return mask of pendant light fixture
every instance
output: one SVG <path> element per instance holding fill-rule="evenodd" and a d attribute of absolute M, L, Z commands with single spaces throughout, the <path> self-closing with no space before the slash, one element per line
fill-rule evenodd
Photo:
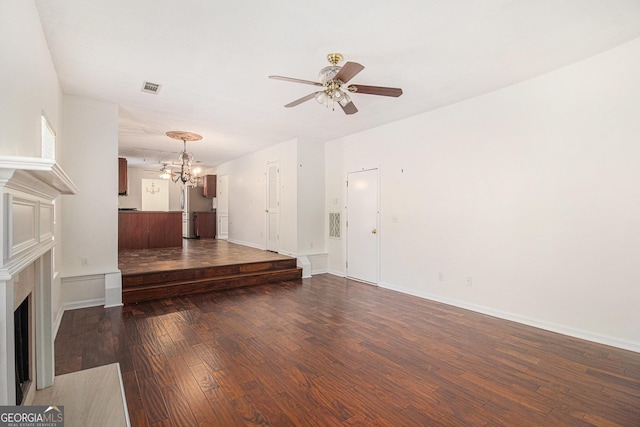
<path fill-rule="evenodd" d="M 187 151 L 186 144 L 187 141 L 198 141 L 202 139 L 202 136 L 191 132 L 174 131 L 170 131 L 165 134 L 173 139 L 179 140 L 183 140 L 183 151 L 178 158 L 178 164 L 180 167 L 180 173 L 175 172 L 171 172 L 169 176 L 174 183 L 181 181 L 185 185 L 193 186 L 197 185 L 198 176 L 192 169 L 193 155 Z"/>

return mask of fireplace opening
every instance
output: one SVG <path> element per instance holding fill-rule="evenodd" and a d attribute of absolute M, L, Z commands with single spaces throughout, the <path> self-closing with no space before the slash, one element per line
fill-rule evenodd
<path fill-rule="evenodd" d="M 30 376 L 30 363 L 29 344 L 30 340 L 29 325 L 29 297 L 25 299 L 14 313 L 14 327 L 15 349 L 15 369 L 16 405 L 20 405 L 23 401 L 25 392 L 31 379 Z"/>

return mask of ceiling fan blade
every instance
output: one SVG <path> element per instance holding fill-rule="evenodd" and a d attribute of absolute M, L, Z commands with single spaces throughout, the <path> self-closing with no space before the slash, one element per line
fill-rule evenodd
<path fill-rule="evenodd" d="M 315 97 L 315 95 L 319 92 L 314 92 L 301 98 L 291 102 L 291 103 L 285 105 L 287 108 L 296 106 L 309 100 Z"/>
<path fill-rule="evenodd" d="M 334 80 L 341 80 L 344 84 L 350 80 L 361 71 L 365 68 L 360 63 L 350 62 L 346 62 L 339 72 L 338 72 L 334 78 Z"/>
<path fill-rule="evenodd" d="M 322 83 L 307 80 L 292 78 L 274 75 L 270 75 L 272 76 L 267 76 L 271 79 L 273 79 L 287 81 L 305 84 L 308 84 L 318 86 L 323 86 Z"/>
<path fill-rule="evenodd" d="M 398 88 L 382 87 L 378 86 L 356 85 L 349 85 L 348 89 L 350 92 L 366 94 L 378 95 L 396 97 L 398 97 L 403 94 L 402 89 Z"/>
<path fill-rule="evenodd" d="M 344 106 L 341 105 L 343 104 L 339 104 L 345 113 L 345 114 L 349 115 L 354 114 L 359 111 L 358 110 L 355 106 L 352 101 L 350 102 Z"/>

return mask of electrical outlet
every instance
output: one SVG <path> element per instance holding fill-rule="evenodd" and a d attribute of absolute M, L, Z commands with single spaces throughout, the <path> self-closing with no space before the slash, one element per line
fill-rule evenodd
<path fill-rule="evenodd" d="M 472 277 L 468 276 L 465 279 L 465 283 L 467 287 L 471 287 L 472 285 Z"/>
<path fill-rule="evenodd" d="M 440 272 L 438 274 L 438 280 L 439 282 L 443 282 L 444 280 L 444 273 Z"/>
<path fill-rule="evenodd" d="M 81 265 L 83 266 L 87 266 L 89 265 L 89 261 L 87 257 L 81 257 Z"/>

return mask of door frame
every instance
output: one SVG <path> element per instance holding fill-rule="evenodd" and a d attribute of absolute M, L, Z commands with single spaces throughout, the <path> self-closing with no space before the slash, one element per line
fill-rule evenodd
<path fill-rule="evenodd" d="M 217 197 L 217 202 L 223 199 L 217 195 L 222 191 L 225 191 L 224 196 L 226 199 L 226 206 L 222 206 L 227 209 L 220 210 L 220 204 L 216 203 L 216 219 L 217 223 L 216 232 L 216 239 L 224 240 L 228 240 L 229 214 L 229 174 L 224 174 L 222 175 L 218 175 L 216 179 Z M 223 177 L 226 185 L 222 185 Z M 221 232 L 226 229 L 226 234 Z M 226 224 L 223 225 L 224 221 Z"/>
<path fill-rule="evenodd" d="M 344 189 L 345 193 L 345 214 L 345 229 L 346 227 L 344 248 L 345 260 L 345 277 L 349 279 L 358 281 L 376 286 L 379 286 L 380 278 L 380 240 L 381 232 L 380 227 L 381 223 L 380 219 L 381 195 L 381 168 L 379 164 L 375 166 L 365 167 L 355 170 L 348 171 L 345 176 L 345 185 Z M 349 260 L 349 232 L 348 228 L 349 214 L 349 208 L 350 204 L 348 187 L 349 177 L 350 174 L 362 172 L 366 172 L 369 171 L 376 171 L 377 190 L 376 199 L 376 228 L 377 232 L 376 237 L 376 249 L 375 247 L 376 261 L 375 282 L 371 282 L 349 276 L 348 266 Z"/>
<path fill-rule="evenodd" d="M 278 158 L 278 160 L 267 161 L 265 165 L 265 221 L 264 225 L 265 229 L 264 236 L 264 246 L 266 250 L 273 251 L 279 253 L 280 247 L 280 239 L 279 237 L 280 231 L 280 162 Z M 269 226 L 270 222 L 269 201 L 270 203 L 269 194 L 270 179 L 269 176 L 269 168 L 271 165 L 275 165 L 277 169 L 276 178 L 276 191 L 277 213 L 276 236 L 276 249 L 269 249 L 269 243 L 270 231 Z"/>

